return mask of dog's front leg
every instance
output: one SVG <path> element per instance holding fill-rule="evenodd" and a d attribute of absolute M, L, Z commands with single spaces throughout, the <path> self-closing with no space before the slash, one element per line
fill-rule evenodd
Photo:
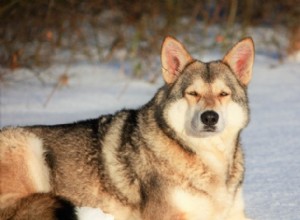
<path fill-rule="evenodd" d="M 252 220 L 248 218 L 247 218 L 244 211 L 244 201 L 243 197 L 242 188 L 240 187 L 237 191 L 237 192 L 234 199 L 233 204 L 229 212 L 229 214 L 227 218 L 227 220 Z"/>

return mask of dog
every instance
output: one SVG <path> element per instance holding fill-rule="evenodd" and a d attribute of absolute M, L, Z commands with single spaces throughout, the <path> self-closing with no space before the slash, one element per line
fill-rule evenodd
<path fill-rule="evenodd" d="M 163 42 L 161 51 L 162 73 L 164 84 L 149 102 L 135 110 L 124 109 L 113 114 L 103 115 L 98 118 L 69 124 L 47 126 L 7 127 L 2 129 L 0 135 L 0 176 L 1 180 L 0 195 L 0 219 L 68 219 L 77 220 L 76 207 L 81 206 L 95 207 L 113 215 L 116 220 L 245 220 L 242 186 L 244 175 L 243 153 L 240 142 L 240 133 L 249 123 L 249 108 L 247 94 L 247 86 L 251 79 L 254 59 L 254 44 L 251 38 L 242 39 L 229 50 L 222 60 L 202 62 L 192 57 L 181 42 L 172 37 L 166 37 Z"/>

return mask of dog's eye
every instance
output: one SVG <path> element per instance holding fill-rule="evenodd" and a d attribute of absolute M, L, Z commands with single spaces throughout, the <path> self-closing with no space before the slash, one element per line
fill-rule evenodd
<path fill-rule="evenodd" d="M 223 97 L 228 96 L 230 94 L 228 93 L 223 91 L 223 92 L 220 93 L 220 96 Z"/>
<path fill-rule="evenodd" d="M 200 95 L 195 91 L 190 91 L 192 92 L 187 92 L 188 95 L 195 96 L 195 97 Z"/>

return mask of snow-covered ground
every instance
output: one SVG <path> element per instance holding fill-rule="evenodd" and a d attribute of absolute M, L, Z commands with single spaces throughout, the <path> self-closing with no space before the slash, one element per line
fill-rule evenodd
<path fill-rule="evenodd" d="M 300 219 L 300 63 L 286 63 L 273 67 L 269 67 L 272 61 L 263 57 L 257 56 L 254 72 L 254 77 L 250 86 L 249 91 L 251 106 L 251 122 L 249 126 L 243 133 L 243 140 L 246 156 L 246 169 L 245 194 L 247 207 L 247 211 L 251 217 L 255 219 L 268 220 L 274 219 L 283 220 L 296 220 Z"/>
<path fill-rule="evenodd" d="M 251 122 L 249 126 L 244 132 L 242 137 L 246 158 L 246 177 L 244 185 L 245 192 L 246 208 L 249 217 L 258 220 L 300 220 L 300 63 L 287 61 L 279 65 L 276 60 L 263 54 L 257 54 L 255 64 L 253 78 L 249 88 L 249 93 L 251 108 Z M 77 120 L 96 117 L 104 113 L 110 113 L 122 108 L 132 108 L 142 105 L 150 99 L 158 87 L 162 85 L 162 79 L 153 84 L 143 80 L 132 79 L 122 72 L 122 68 L 114 63 L 106 64 L 78 62 L 67 68 L 62 65 L 54 65 L 38 77 L 28 70 L 20 70 L 5 74 L 0 82 L 0 127 L 12 125 L 51 124 L 71 122 Z M 63 74 L 67 74 L 64 83 L 57 87 L 58 80 Z M 213 54 L 211 58 L 221 58 L 220 54 Z"/>

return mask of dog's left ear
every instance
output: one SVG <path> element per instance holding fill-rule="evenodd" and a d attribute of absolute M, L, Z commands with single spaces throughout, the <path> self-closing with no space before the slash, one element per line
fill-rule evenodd
<path fill-rule="evenodd" d="M 180 42 L 175 39 L 175 38 L 169 36 L 165 38 L 165 39 L 162 46 L 161 56 L 162 68 L 163 77 L 166 83 L 169 84 L 174 82 L 181 73 L 181 72 L 187 64 L 193 60 L 191 56 Z"/>
<path fill-rule="evenodd" d="M 236 75 L 238 79 L 243 85 L 247 86 L 251 79 L 252 75 L 252 70 L 254 59 L 254 44 L 252 38 L 249 37 L 244 39 L 239 42 L 224 56 L 223 61 L 224 63 L 228 64 L 233 71 Z"/>

